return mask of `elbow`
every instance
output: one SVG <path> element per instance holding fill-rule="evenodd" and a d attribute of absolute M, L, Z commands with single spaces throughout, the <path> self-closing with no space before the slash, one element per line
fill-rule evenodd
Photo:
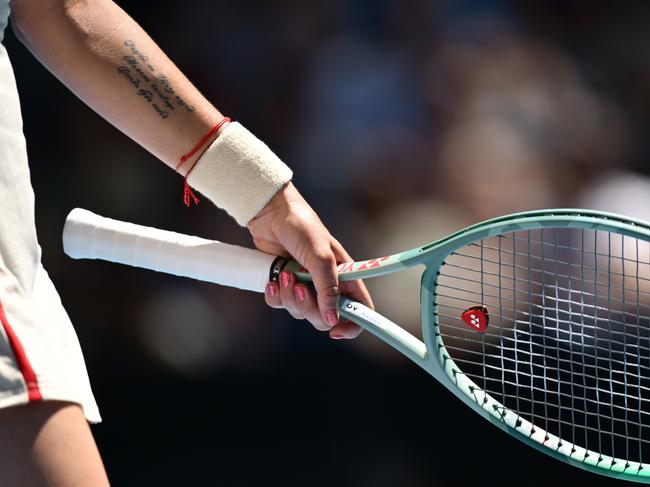
<path fill-rule="evenodd" d="M 10 0 L 10 4 L 11 12 L 10 21 L 12 29 L 16 37 L 24 44 L 29 47 L 30 32 L 43 27 L 43 25 L 52 23 L 54 19 L 59 18 L 61 12 L 65 11 L 69 6 L 69 2 L 65 0 Z"/>
<path fill-rule="evenodd" d="M 15 36 L 20 42 L 26 46 L 28 46 L 27 38 L 21 26 L 19 21 L 12 15 L 10 18 L 10 24 L 12 28 L 13 32 Z"/>
<path fill-rule="evenodd" d="M 30 0 L 10 0 L 11 13 L 10 18 L 10 24 L 17 39 L 27 46 L 29 45 L 29 38 L 28 34 L 30 27 L 36 24 L 39 17 L 39 12 L 41 18 L 45 18 L 47 13 L 43 13 L 42 7 L 46 7 L 49 12 L 51 5 L 46 4 L 39 7 L 38 2 Z M 50 4 L 53 2 L 47 2 Z"/>

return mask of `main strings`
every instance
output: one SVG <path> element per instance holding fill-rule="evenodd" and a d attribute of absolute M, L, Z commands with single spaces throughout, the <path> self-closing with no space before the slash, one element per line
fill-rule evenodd
<path fill-rule="evenodd" d="M 650 463 L 650 295 L 650 244 L 632 237 L 589 229 L 551 228 L 518 231 L 485 239 L 459 249 L 448 257 L 440 270 L 436 288 L 437 318 L 445 348 L 462 372 L 506 407 L 540 428 L 572 444 L 626 461 Z M 465 310 L 478 305 L 486 306 L 490 323 L 483 334 L 473 330 L 460 317 Z"/>

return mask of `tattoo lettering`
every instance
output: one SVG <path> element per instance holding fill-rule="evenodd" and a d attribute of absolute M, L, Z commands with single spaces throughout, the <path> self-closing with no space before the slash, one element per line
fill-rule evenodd
<path fill-rule="evenodd" d="M 125 46 L 128 47 L 135 57 L 136 56 L 140 61 L 144 62 L 148 61 L 148 56 L 145 55 L 141 53 L 137 47 L 136 47 L 134 42 L 130 40 L 126 40 L 124 43 Z"/>
<path fill-rule="evenodd" d="M 171 83 L 164 74 L 160 74 L 156 76 L 160 82 L 163 86 L 164 90 L 169 93 L 175 95 L 174 99 L 179 106 L 189 112 L 193 112 L 195 110 L 193 106 L 188 105 L 180 96 L 176 94 L 174 89 Z"/>
<path fill-rule="evenodd" d="M 134 56 L 128 55 L 123 57 L 123 59 L 128 65 L 132 67 L 135 72 L 146 82 L 150 82 L 150 78 L 146 75 L 140 66 L 139 62 Z"/>
<path fill-rule="evenodd" d="M 192 112 L 196 109 L 190 105 L 177 94 L 170 80 L 162 73 L 156 73 L 156 69 L 149 61 L 149 57 L 142 53 L 132 40 L 127 40 L 123 42 L 127 50 L 122 59 L 123 64 L 117 68 L 118 73 L 137 89 L 136 94 L 147 102 L 161 118 L 166 119 L 177 106 L 188 112 Z M 147 84 L 149 89 L 144 89 L 145 83 Z"/>
<path fill-rule="evenodd" d="M 153 99 L 153 93 L 150 91 L 142 89 L 140 89 L 137 93 L 138 95 L 143 97 L 146 101 L 151 102 Z"/>
<path fill-rule="evenodd" d="M 175 93 L 170 81 L 168 80 L 164 74 L 160 74 L 156 76 L 162 85 L 164 90 L 168 93 Z"/>
<path fill-rule="evenodd" d="M 192 112 L 196 109 L 192 106 L 189 106 L 180 96 L 176 95 L 176 101 L 179 106 L 183 108 L 187 111 L 190 112 Z"/>
<path fill-rule="evenodd" d="M 166 111 L 161 109 L 157 104 L 153 103 L 152 106 L 157 113 L 164 119 L 168 118 L 169 114 L 170 113 Z"/>
<path fill-rule="evenodd" d="M 138 87 L 140 86 L 140 80 L 134 77 L 129 69 L 125 66 L 120 66 L 117 71 L 121 75 L 125 77 L 133 86 Z"/>
<path fill-rule="evenodd" d="M 173 110 L 174 108 L 171 102 L 170 101 L 170 97 L 167 95 L 161 92 L 159 87 L 156 84 L 152 83 L 151 86 L 152 90 L 156 92 L 156 93 L 160 98 L 163 102 L 166 108 Z"/>
<path fill-rule="evenodd" d="M 154 94 L 150 91 L 141 89 L 136 93 L 147 101 L 161 118 L 165 119 L 169 117 L 169 112 L 161 108 L 157 103 L 153 102 L 154 98 Z"/>

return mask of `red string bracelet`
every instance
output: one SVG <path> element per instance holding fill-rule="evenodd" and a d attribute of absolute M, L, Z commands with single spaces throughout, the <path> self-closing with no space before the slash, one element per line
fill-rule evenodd
<path fill-rule="evenodd" d="M 208 131 L 190 151 L 181 157 L 179 162 L 175 169 L 178 171 L 183 164 L 191 157 L 195 154 L 206 144 L 210 137 L 222 127 L 226 123 L 232 120 L 228 117 L 224 117 L 223 119 Z M 199 200 L 188 184 L 188 177 L 198 161 L 198 159 L 186 174 L 184 178 L 184 182 L 183 201 L 186 207 L 190 207 L 190 196 L 194 204 L 198 204 Z"/>

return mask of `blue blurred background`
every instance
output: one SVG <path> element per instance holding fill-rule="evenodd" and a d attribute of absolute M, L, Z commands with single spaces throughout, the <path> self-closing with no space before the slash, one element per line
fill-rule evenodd
<path fill-rule="evenodd" d="M 650 220 L 650 23 L 649 2 L 518 1 L 337 0 L 141 1 L 117 2 L 140 23 L 214 104 L 262 138 L 294 169 L 296 184 L 330 229 L 356 258 L 370 258 L 423 244 L 467 224 L 504 213 L 536 208 L 574 206 L 611 210 Z M 468 410 L 425 373 L 368 334 L 353 342 L 336 342 L 280 311 L 266 309 L 260 296 L 104 263 L 71 261 L 62 254 L 60 235 L 66 213 L 76 205 L 112 217 L 251 246 L 248 233 L 207 202 L 188 210 L 182 204 L 182 180 L 88 109 L 60 84 L 7 32 L 6 44 L 13 61 L 21 95 L 44 262 L 57 285 L 80 336 L 104 422 L 93 429 L 115 486 L 166 485 L 440 486 L 522 481 L 531 486 L 558 482 L 603 485 L 612 481 L 579 471 L 526 448 Z M 418 333 L 418 275 L 406 274 L 370 284 L 381 311 Z"/>

